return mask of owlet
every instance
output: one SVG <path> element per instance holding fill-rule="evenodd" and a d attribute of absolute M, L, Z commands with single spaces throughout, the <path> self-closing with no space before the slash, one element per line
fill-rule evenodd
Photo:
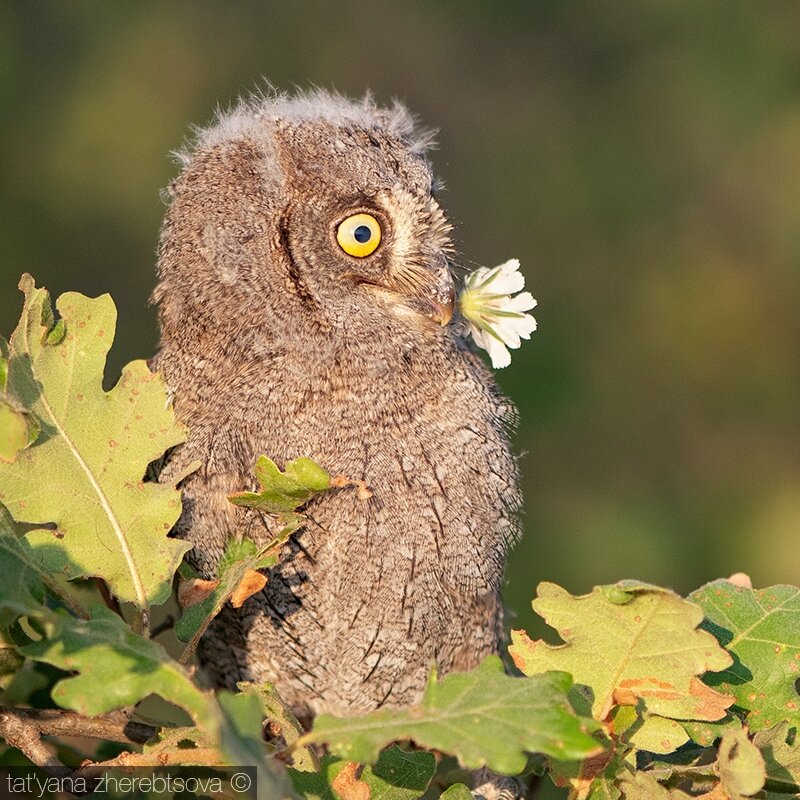
<path fill-rule="evenodd" d="M 227 605 L 202 640 L 198 655 L 214 682 L 233 688 L 238 680 L 272 681 L 301 717 L 324 712 L 345 715 L 417 701 L 433 663 L 443 672 L 468 670 L 499 649 L 503 635 L 501 592 L 507 550 L 517 534 L 518 477 L 507 435 L 516 413 L 451 321 L 455 299 L 449 226 L 436 197 L 437 186 L 426 153 L 431 141 L 402 107 L 378 108 L 369 97 L 356 103 L 321 91 L 293 97 L 275 95 L 244 101 L 198 134 L 173 185 L 160 241 L 156 300 L 160 311 L 161 343 L 155 362 L 173 393 L 176 414 L 190 429 L 189 439 L 166 463 L 163 481 L 197 458 L 203 465 L 184 482 L 184 509 L 176 534 L 193 542 L 193 563 L 204 575 L 213 575 L 229 537 L 243 535 L 261 544 L 277 532 L 272 518 L 231 505 L 228 494 L 254 487 L 253 464 L 262 453 L 279 464 L 306 455 L 330 472 L 366 483 L 372 495 L 343 489 L 324 493 L 308 503 L 305 526 L 292 536 L 264 589 L 236 610 Z"/>

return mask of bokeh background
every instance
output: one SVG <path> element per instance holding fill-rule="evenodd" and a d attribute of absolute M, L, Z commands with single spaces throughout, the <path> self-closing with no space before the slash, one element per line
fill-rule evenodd
<path fill-rule="evenodd" d="M 164 208 L 158 192 L 177 171 L 169 156 L 190 130 L 266 78 L 280 88 L 316 84 L 356 95 L 370 87 L 381 102 L 399 97 L 440 134 L 435 160 L 464 266 L 491 265 L 518 256 L 538 304 L 539 331 L 497 378 L 520 407 L 519 448 L 526 496 L 525 537 L 511 559 L 507 600 L 520 627 L 535 625 L 529 602 L 539 580 L 557 581 L 575 593 L 628 576 L 688 591 L 708 580 L 744 569 L 758 585 L 800 580 L 800 6 L 796 1 L 590 0 L 295 2 L 26 2 L 0 4 L 0 330 L 8 335 L 19 314 L 18 276 L 27 270 L 54 292 L 113 293 L 121 318 L 110 370 L 115 376 L 123 362 L 155 352 L 157 319 L 147 300 L 154 284 L 155 245 Z"/>

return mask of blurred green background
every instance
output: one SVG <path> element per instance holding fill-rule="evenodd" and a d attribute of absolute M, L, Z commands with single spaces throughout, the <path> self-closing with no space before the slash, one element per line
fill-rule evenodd
<path fill-rule="evenodd" d="M 9 334 L 19 314 L 18 275 L 27 270 L 54 292 L 112 293 L 121 312 L 112 373 L 130 358 L 151 356 L 157 341 L 156 319 L 147 299 L 154 285 L 155 248 L 163 209 L 158 192 L 177 171 L 167 153 L 180 145 L 191 123 L 201 123 L 266 77 L 281 89 L 316 84 L 358 95 L 370 87 L 382 102 L 397 96 L 441 135 L 434 162 L 448 189 L 444 195 L 464 265 L 491 265 L 519 256 L 535 297 L 540 330 L 497 378 L 520 407 L 526 532 L 511 561 L 507 598 L 519 626 L 533 626 L 529 601 L 539 580 L 557 581 L 575 593 L 628 576 L 690 590 L 712 578 L 743 569 L 759 584 L 800 581 L 800 269 L 800 3 L 675 0 L 387 2 L 40 2 L 0 5 L 0 330 Z"/>

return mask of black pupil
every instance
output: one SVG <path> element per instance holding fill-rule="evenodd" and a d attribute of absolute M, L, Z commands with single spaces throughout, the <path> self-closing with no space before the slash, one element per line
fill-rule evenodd
<path fill-rule="evenodd" d="M 365 225 L 360 225 L 353 230 L 353 235 L 356 241 L 363 244 L 369 241 L 372 235 L 371 231 L 369 227 Z"/>

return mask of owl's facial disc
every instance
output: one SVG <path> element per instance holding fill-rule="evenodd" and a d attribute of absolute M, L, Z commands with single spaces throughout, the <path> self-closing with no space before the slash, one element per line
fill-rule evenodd
<path fill-rule="evenodd" d="M 362 211 L 349 215 L 336 226 L 336 242 L 343 252 L 351 257 L 352 267 L 343 273 L 342 278 L 379 290 L 403 307 L 445 326 L 452 318 L 455 296 L 454 285 L 446 259 L 431 248 L 423 253 L 418 247 L 408 248 L 412 252 L 397 253 L 391 242 L 388 248 L 381 248 L 383 233 L 380 221 L 372 214 Z"/>

